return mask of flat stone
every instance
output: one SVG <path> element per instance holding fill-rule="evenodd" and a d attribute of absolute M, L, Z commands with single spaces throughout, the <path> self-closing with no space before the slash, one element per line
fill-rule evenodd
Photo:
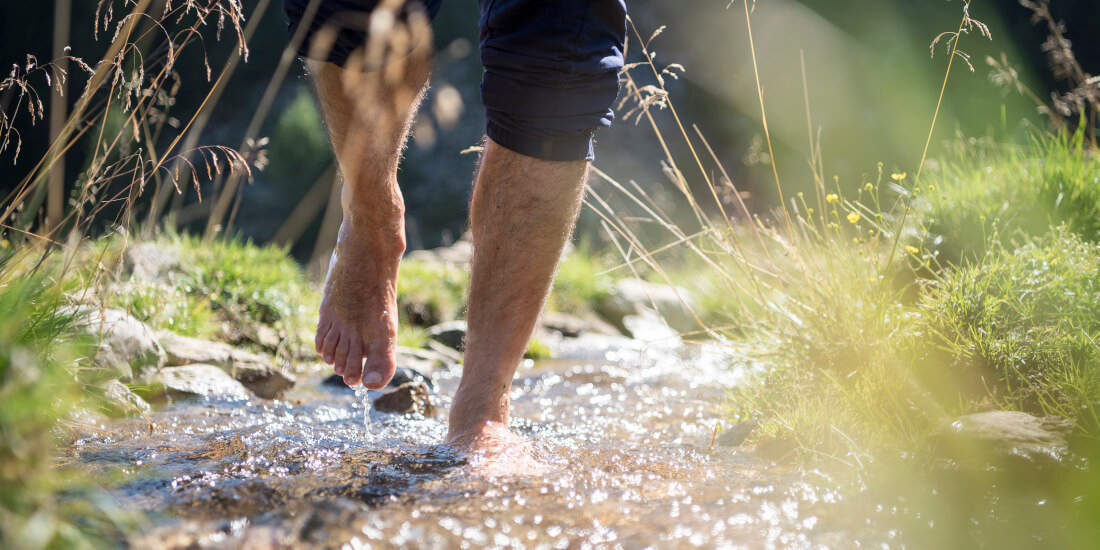
<path fill-rule="evenodd" d="M 372 408 L 377 411 L 385 413 L 392 413 L 410 415 L 419 415 L 430 418 L 434 416 L 434 407 L 431 402 L 430 397 L 431 392 L 423 382 L 418 380 L 412 380 L 384 393 L 373 401 Z"/>
<path fill-rule="evenodd" d="M 97 351 L 92 364 L 106 373 L 106 377 L 128 381 L 132 380 L 136 374 L 148 369 L 155 369 L 165 365 L 166 355 L 152 329 L 123 310 L 113 309 L 103 309 L 87 306 L 83 306 L 73 309 L 76 325 L 86 333 L 98 341 Z"/>
<path fill-rule="evenodd" d="M 465 321 L 457 320 L 459 321 L 452 321 L 433 326 L 427 329 L 428 336 L 433 340 L 457 351 L 464 351 L 467 326 Z"/>
<path fill-rule="evenodd" d="M 133 392 L 128 386 L 117 380 L 110 380 L 98 386 L 109 404 L 106 413 L 116 416 L 145 415 L 151 411 L 150 404 Z"/>
<path fill-rule="evenodd" d="M 177 251 L 169 247 L 162 246 L 152 243 L 136 243 L 127 247 L 123 256 L 123 265 L 126 272 L 130 274 L 132 279 L 149 281 L 164 280 L 169 273 L 180 270 L 182 263 L 181 257 Z"/>
<path fill-rule="evenodd" d="M 936 446 L 936 455 L 962 464 L 982 466 L 991 460 L 1008 457 L 1039 465 L 1059 462 L 1069 453 L 1066 437 L 1073 427 L 1071 421 L 1058 417 L 1037 417 L 1020 411 L 989 411 L 961 416 L 949 422 L 942 422 L 930 433 L 930 439 Z"/>
<path fill-rule="evenodd" d="M 146 376 L 145 383 L 154 394 L 162 394 L 169 397 L 201 397 L 230 400 L 247 400 L 251 394 L 243 385 L 217 366 L 206 364 L 196 364 L 187 366 L 165 367 Z"/>
<path fill-rule="evenodd" d="M 641 315 L 647 311 L 654 311 L 664 318 L 670 327 L 680 332 L 692 332 L 700 329 L 689 308 L 694 309 L 693 301 L 690 293 L 686 289 L 634 279 L 624 279 L 617 282 L 611 293 L 596 305 L 596 311 L 601 317 L 621 331 L 629 332 L 623 321 L 626 316 Z"/>
<path fill-rule="evenodd" d="M 295 385 L 295 379 L 293 375 L 277 366 L 273 359 L 268 356 L 249 352 L 223 343 L 203 340 L 163 332 L 158 335 L 166 353 L 166 366 L 182 366 L 196 364 L 210 364 L 218 367 L 243 384 L 257 396 L 268 399 L 274 398 Z"/>

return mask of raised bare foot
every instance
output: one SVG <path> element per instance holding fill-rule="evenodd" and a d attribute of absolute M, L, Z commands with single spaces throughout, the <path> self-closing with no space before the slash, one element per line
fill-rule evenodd
<path fill-rule="evenodd" d="M 533 448 L 527 440 L 514 434 L 503 424 L 492 421 L 486 421 L 468 428 L 462 432 L 449 435 L 446 445 L 467 459 L 467 463 L 477 474 L 490 476 L 537 475 L 547 472 L 549 467 L 537 459 Z"/>
<path fill-rule="evenodd" d="M 395 346 L 398 323 L 396 304 L 396 284 L 400 259 L 404 251 L 403 229 L 387 230 L 358 226 L 346 217 L 340 228 L 338 242 L 331 260 L 321 305 L 315 345 L 325 362 L 334 366 L 335 373 L 342 376 L 346 384 L 353 386 L 361 383 L 369 389 L 380 389 L 390 381 L 395 371 Z"/>

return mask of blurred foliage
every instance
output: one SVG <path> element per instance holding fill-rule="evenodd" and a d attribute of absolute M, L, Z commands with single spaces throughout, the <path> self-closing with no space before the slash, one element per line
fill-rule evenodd
<path fill-rule="evenodd" d="M 62 490 L 71 496 L 91 491 L 87 479 L 75 479 L 68 473 L 55 470 L 52 465 L 54 446 L 65 438 L 58 422 L 70 416 L 77 404 L 85 401 L 83 388 L 75 379 L 71 368 L 80 356 L 87 356 L 90 343 L 77 338 L 73 329 L 74 317 L 59 307 L 65 302 L 53 278 L 57 272 L 31 270 L 0 288 L 0 308 L 5 314 L 0 323 L 0 547 L 13 550 L 87 548 L 99 548 L 118 539 L 117 517 L 92 498 L 81 500 L 59 497 Z M 0 266 L 6 274 L 11 274 L 12 264 Z"/>

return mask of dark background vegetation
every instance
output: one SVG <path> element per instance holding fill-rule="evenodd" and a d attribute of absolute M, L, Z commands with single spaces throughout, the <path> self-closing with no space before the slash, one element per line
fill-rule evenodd
<path fill-rule="evenodd" d="M 912 170 L 919 159 L 947 58 L 941 46 L 930 61 L 927 48 L 934 35 L 957 27 L 962 1 L 757 0 L 753 9 L 754 34 L 781 178 L 788 189 L 806 188 L 811 183 L 800 54 L 804 56 L 814 129 L 820 128 L 826 175 L 855 186 L 882 160 L 889 169 Z M 684 121 L 699 126 L 740 188 L 750 193 L 750 207 L 762 213 L 774 206 L 771 175 L 754 151 L 762 132 L 742 5 L 720 0 L 685 2 L 634 0 L 628 2 L 639 31 L 645 37 L 662 24 L 669 29 L 651 45 L 660 64 L 680 62 L 688 71 L 668 87 Z M 460 92 L 465 108 L 456 126 L 441 128 L 432 118 L 430 95 L 402 168 L 402 182 L 409 208 L 410 245 L 424 248 L 453 240 L 464 230 L 466 202 L 476 156 L 459 152 L 479 142 L 483 123 L 477 88 L 481 70 L 476 50 L 477 8 L 473 0 L 448 0 L 435 23 L 438 56 L 433 89 L 452 86 Z M 317 207 L 302 214 L 308 223 L 286 240 L 298 257 L 308 259 L 318 240 L 325 205 L 333 206 L 326 172 L 332 161 L 303 69 L 296 63 L 263 127 L 271 164 L 246 187 L 232 232 L 263 242 L 271 240 L 316 184 Z M 1042 126 L 1033 104 L 1014 93 L 1006 95 L 989 83 L 985 56 L 1005 53 L 1041 98 L 1058 87 L 1040 50 L 1047 29 L 1030 23 L 1030 12 L 1010 0 L 974 0 L 970 13 L 991 26 L 993 41 L 966 34 L 962 48 L 970 54 L 976 72 L 952 77 L 935 145 L 957 134 L 1014 139 L 1024 134 L 1023 118 Z M 277 0 L 269 5 L 251 45 L 250 60 L 237 69 L 199 143 L 238 146 L 287 41 L 281 6 Z M 649 129 L 624 119 L 598 137 L 598 166 L 621 180 L 637 180 L 659 196 L 670 196 L 666 178 L 652 159 L 661 156 Z M 0 2 L 0 64 L 25 64 L 29 53 L 41 63 L 51 58 L 55 2 Z M 1093 39 L 1100 24 L 1100 4 L 1092 0 L 1054 0 L 1051 11 L 1064 22 L 1082 66 L 1095 73 L 1100 67 L 1100 42 Z M 18 164 L 13 164 L 11 150 L 0 156 L 0 191 L 4 196 L 25 177 L 48 147 L 47 124 L 31 127 L 24 116 L 17 122 L 25 141 Z M 191 50 L 177 66 L 181 84 L 171 115 L 186 120 L 200 105 L 211 87 L 199 48 Z M 72 54 L 94 63 L 105 50 L 111 31 L 93 37 L 94 0 L 75 0 L 71 28 Z M 192 188 L 176 201 L 179 225 L 201 230 L 206 208 Z M 230 32 L 220 42 L 206 41 L 209 60 L 215 75 L 236 46 Z M 66 155 L 67 183 L 77 186 L 92 145 Z M 80 94 L 85 79 L 74 70 L 68 99 Z M 683 140 L 667 135 L 675 156 L 686 157 Z M 657 115 L 664 128 L 673 128 L 665 110 Z M 0 108 L 8 109 L 14 97 L 0 96 Z M 245 0 L 246 12 L 252 14 L 258 0 Z M 204 197 L 210 197 L 211 183 L 203 182 Z M 582 224 L 590 233 L 596 225 L 589 219 Z"/>

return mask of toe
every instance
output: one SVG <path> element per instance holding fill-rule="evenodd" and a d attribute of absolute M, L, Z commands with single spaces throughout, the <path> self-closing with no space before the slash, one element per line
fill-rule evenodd
<path fill-rule="evenodd" d="M 363 386 L 372 389 L 380 389 L 387 385 L 393 377 L 395 370 L 395 361 L 392 349 L 383 348 L 379 349 L 372 347 L 369 352 L 363 375 Z"/>
<path fill-rule="evenodd" d="M 359 384 L 362 376 L 363 370 L 362 352 L 364 351 L 361 343 L 357 342 L 357 353 L 349 354 L 349 360 L 353 355 L 356 360 L 347 363 L 343 376 L 346 385 L 353 386 Z"/>
<path fill-rule="evenodd" d="M 342 374 L 347 373 L 353 370 L 362 371 L 363 355 L 363 351 L 361 341 L 358 335 L 352 334 L 349 339 L 348 351 L 344 366 L 337 374 Z"/>
<path fill-rule="evenodd" d="M 315 338 L 315 349 L 318 353 L 322 353 L 323 346 L 325 338 L 331 328 L 331 321 L 323 317 L 319 320 Z"/>
<path fill-rule="evenodd" d="M 351 343 L 351 339 L 345 336 L 341 338 L 339 343 L 336 348 L 334 355 L 334 361 L 333 363 L 335 372 L 338 374 L 345 370 L 346 361 L 349 354 L 349 347 Z"/>
<path fill-rule="evenodd" d="M 329 364 L 334 364 L 335 352 L 340 340 L 340 332 L 339 327 L 333 326 L 328 332 L 324 340 L 321 351 L 324 361 Z"/>

